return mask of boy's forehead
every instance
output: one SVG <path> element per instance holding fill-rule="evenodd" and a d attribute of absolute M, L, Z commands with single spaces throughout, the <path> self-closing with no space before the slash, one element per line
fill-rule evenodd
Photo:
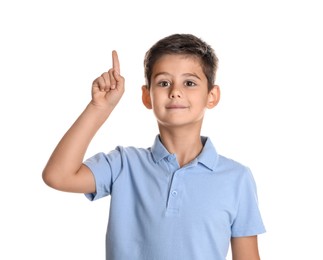
<path fill-rule="evenodd" d="M 185 69 L 202 70 L 201 62 L 200 58 L 193 55 L 173 54 L 166 54 L 157 59 L 153 67 L 153 72 L 155 72 L 161 70 L 168 70 L 168 69 L 172 70 Z"/>

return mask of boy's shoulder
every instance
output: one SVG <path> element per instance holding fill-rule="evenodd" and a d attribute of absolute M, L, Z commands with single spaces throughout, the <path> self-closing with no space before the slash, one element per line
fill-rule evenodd
<path fill-rule="evenodd" d="M 244 164 L 237 160 L 227 156 L 221 153 L 221 151 L 218 151 L 214 144 L 213 145 L 212 141 L 210 137 L 203 137 L 204 144 L 204 148 L 207 152 L 204 154 L 208 157 L 210 156 L 215 158 L 216 161 L 214 169 L 216 171 L 233 171 L 240 172 L 249 171 L 249 168 Z"/>
<path fill-rule="evenodd" d="M 239 161 L 237 161 L 237 160 L 227 156 L 220 154 L 218 156 L 219 163 L 222 164 L 230 166 L 234 168 L 249 168 L 246 165 Z"/>
<path fill-rule="evenodd" d="M 118 145 L 115 149 L 114 151 L 120 154 L 121 157 L 130 159 L 134 160 L 136 158 L 151 157 L 151 147 L 143 148 L 145 147 L 128 146 Z"/>
<path fill-rule="evenodd" d="M 249 182 L 254 182 L 253 174 L 252 173 L 249 167 L 242 163 L 238 161 L 228 157 L 221 155 L 218 156 L 218 161 L 217 166 L 215 169 L 215 173 L 219 174 L 217 175 L 222 175 L 223 177 L 238 181 L 239 183 L 244 182 L 242 183 Z"/>

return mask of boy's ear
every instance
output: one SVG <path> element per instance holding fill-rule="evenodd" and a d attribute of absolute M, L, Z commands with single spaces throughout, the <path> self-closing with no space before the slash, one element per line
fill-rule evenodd
<path fill-rule="evenodd" d="M 148 109 L 152 109 L 150 94 L 150 92 L 146 85 L 143 85 L 142 88 L 142 101 L 146 108 Z"/>
<path fill-rule="evenodd" d="M 214 85 L 212 89 L 208 94 L 208 99 L 207 108 L 211 109 L 212 108 L 216 106 L 220 100 L 220 89 L 218 85 Z"/>

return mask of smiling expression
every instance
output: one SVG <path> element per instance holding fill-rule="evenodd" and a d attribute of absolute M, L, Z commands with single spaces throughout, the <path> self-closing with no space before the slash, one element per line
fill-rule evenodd
<path fill-rule="evenodd" d="M 195 125 L 200 127 L 205 113 L 206 108 L 212 108 L 217 104 L 219 97 L 219 90 L 217 85 L 208 93 L 208 82 L 198 59 L 192 56 L 182 55 L 164 55 L 154 64 L 150 90 L 143 86 L 143 102 L 147 108 L 152 109 L 157 119 L 159 126 L 172 126 Z"/>

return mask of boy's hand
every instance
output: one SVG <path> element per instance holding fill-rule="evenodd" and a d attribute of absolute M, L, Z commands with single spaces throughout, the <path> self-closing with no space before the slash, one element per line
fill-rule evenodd
<path fill-rule="evenodd" d="M 96 106 L 102 108 L 115 107 L 121 98 L 124 92 L 124 85 L 125 79 L 120 74 L 120 66 L 118 56 L 115 50 L 112 53 L 112 60 L 113 64 L 112 68 L 105 72 L 99 77 L 94 80 L 92 86 L 92 99 L 91 103 Z"/>

